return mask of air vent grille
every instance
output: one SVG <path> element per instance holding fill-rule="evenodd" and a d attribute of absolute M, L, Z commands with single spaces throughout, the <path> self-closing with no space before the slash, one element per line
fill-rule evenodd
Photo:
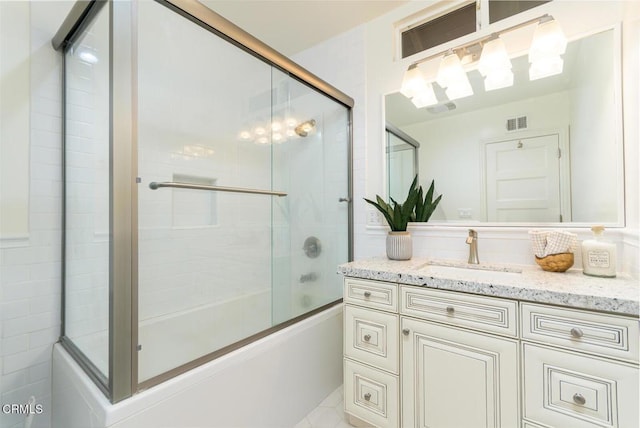
<path fill-rule="evenodd" d="M 516 131 L 524 129 L 527 129 L 528 125 L 528 121 L 527 116 L 518 116 L 520 117 L 516 117 L 507 119 L 506 124 L 506 130 L 509 132 Z"/>

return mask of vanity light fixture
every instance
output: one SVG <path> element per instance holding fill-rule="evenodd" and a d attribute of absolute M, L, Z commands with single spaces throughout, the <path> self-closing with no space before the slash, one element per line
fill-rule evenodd
<path fill-rule="evenodd" d="M 401 93 L 412 100 L 412 103 L 418 108 L 420 108 L 436 104 L 438 102 L 431 83 L 427 81 L 423 74 L 416 64 L 414 64 L 406 71 L 401 87 Z"/>
<path fill-rule="evenodd" d="M 531 25 L 536 24 L 532 45 L 529 51 L 530 79 L 533 80 L 561 73 L 563 68 L 563 61 L 561 56 L 566 50 L 567 40 L 559 25 L 552 16 L 546 14 L 510 27 L 488 36 L 416 61 L 410 65 L 404 75 L 400 92 L 407 97 L 419 108 L 435 104 L 438 102 L 433 91 L 433 83 L 426 79 L 418 67 L 421 63 L 440 58 L 440 64 L 435 82 L 444 89 L 449 100 L 459 99 L 474 94 L 465 69 L 476 67 L 484 78 L 484 85 L 486 91 L 512 86 L 514 79 L 511 62 L 503 40 L 500 35 Z"/>

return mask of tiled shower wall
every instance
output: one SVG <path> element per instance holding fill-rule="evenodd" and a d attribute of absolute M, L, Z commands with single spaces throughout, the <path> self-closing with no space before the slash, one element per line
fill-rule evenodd
<path fill-rule="evenodd" d="M 1 314 L 0 355 L 0 400 L 3 404 L 26 403 L 30 396 L 35 396 L 36 402 L 43 405 L 43 413 L 34 415 L 32 428 L 49 426 L 51 410 L 51 360 L 52 344 L 57 341 L 60 329 L 61 243 L 61 56 L 51 48 L 51 38 L 66 15 L 73 2 L 1 2 L 3 50 L 5 41 L 5 31 L 19 29 L 22 40 L 28 40 L 26 47 L 30 52 L 26 66 L 29 71 L 30 91 L 21 100 L 30 106 L 29 141 L 16 140 L 11 143 L 30 145 L 29 178 L 29 237 L 22 240 L 8 242 L 2 239 L 0 252 Z M 24 416 L 0 413 L 0 426 L 10 428 L 24 427 Z"/>

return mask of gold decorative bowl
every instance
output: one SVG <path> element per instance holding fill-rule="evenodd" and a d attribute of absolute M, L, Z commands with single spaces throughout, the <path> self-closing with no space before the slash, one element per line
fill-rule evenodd
<path fill-rule="evenodd" d="M 574 253 L 561 253 L 547 256 L 543 258 L 538 258 L 536 255 L 535 258 L 536 262 L 543 270 L 553 272 L 564 272 L 574 265 Z"/>

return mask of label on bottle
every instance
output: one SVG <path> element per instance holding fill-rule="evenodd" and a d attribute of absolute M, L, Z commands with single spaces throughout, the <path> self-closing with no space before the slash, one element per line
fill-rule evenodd
<path fill-rule="evenodd" d="M 593 267 L 604 268 L 610 268 L 610 255 L 609 251 L 603 250 L 589 250 L 588 253 L 588 260 L 589 266 Z"/>

